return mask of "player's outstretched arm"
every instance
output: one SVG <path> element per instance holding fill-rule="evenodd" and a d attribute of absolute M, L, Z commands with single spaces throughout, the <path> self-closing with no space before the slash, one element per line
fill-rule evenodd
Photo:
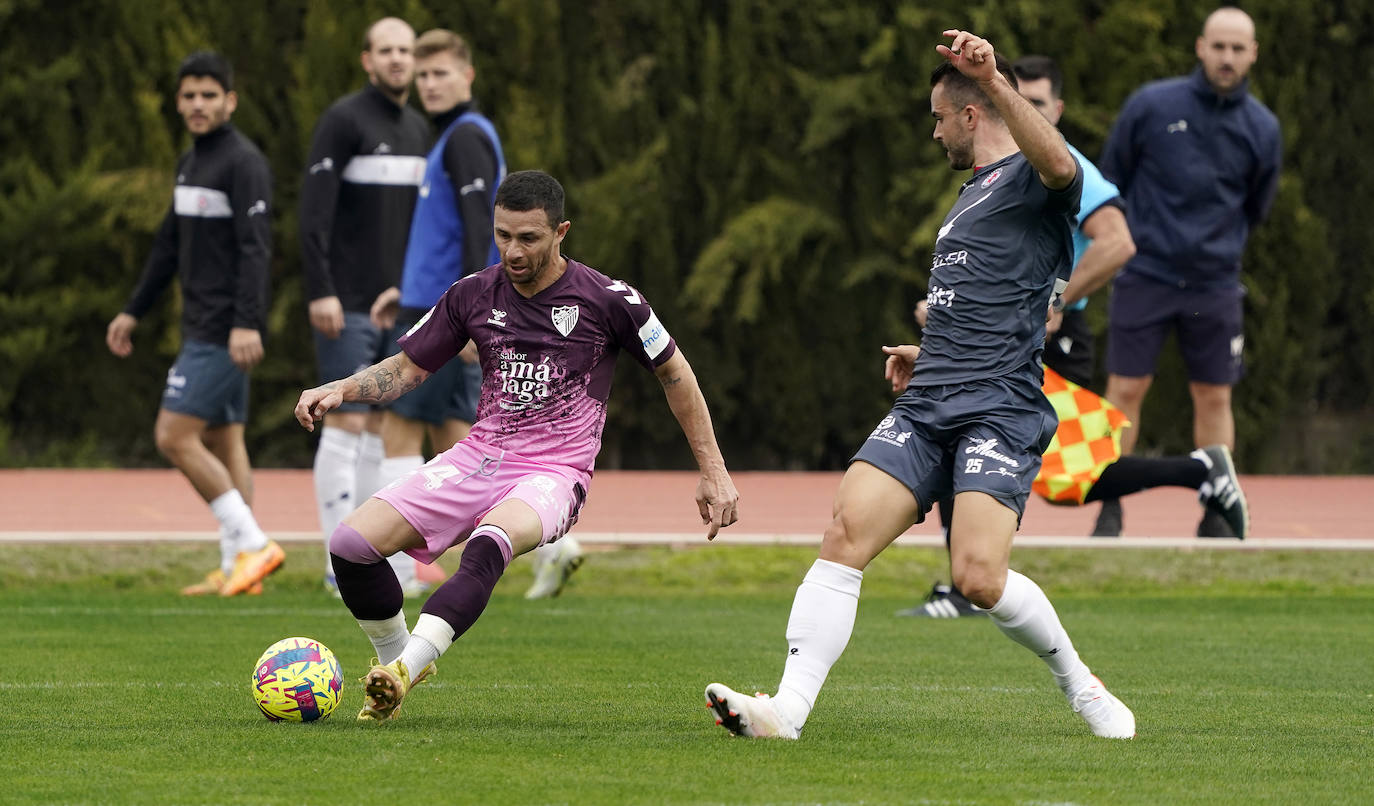
<path fill-rule="evenodd" d="M 1040 176 L 1044 185 L 1053 189 L 1062 189 L 1070 184 L 1078 171 L 1077 161 L 1069 151 L 1059 131 L 1039 113 L 997 69 L 995 53 L 992 43 L 970 32 L 952 29 L 944 31 L 942 35 L 953 38 L 949 45 L 937 45 L 936 50 L 966 76 L 975 80 L 994 105 L 1006 124 L 1019 148 Z"/>
<path fill-rule="evenodd" d="M 707 539 L 712 540 L 721 528 L 727 527 L 737 521 L 739 495 L 727 471 L 715 437 L 708 408 L 692 369 L 679 349 L 669 360 L 655 370 L 671 409 L 686 436 L 701 473 L 696 493 L 696 498 L 703 523 L 708 525 Z"/>
<path fill-rule="evenodd" d="M 294 411 L 297 420 L 307 431 L 314 431 L 314 421 L 323 418 L 324 414 L 345 402 L 386 403 L 419 386 L 431 373 L 415 364 L 403 351 L 344 379 L 328 383 L 302 392 Z"/>

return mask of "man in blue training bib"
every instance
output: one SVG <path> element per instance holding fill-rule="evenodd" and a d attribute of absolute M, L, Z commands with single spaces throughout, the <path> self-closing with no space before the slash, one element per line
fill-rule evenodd
<path fill-rule="evenodd" d="M 455 282 L 500 261 L 493 243 L 493 199 L 506 171 L 501 141 L 491 121 L 479 112 L 471 89 L 476 76 L 471 49 L 461 36 L 445 29 L 432 29 L 417 37 L 415 49 L 417 95 L 436 127 L 438 135 L 427 156 L 410 229 L 399 286 L 385 290 L 373 305 L 372 316 L 379 325 L 393 328 L 390 354 L 401 351 L 397 339 L 409 331 Z M 392 402 L 383 415 L 381 432 L 385 456 L 381 474 L 386 485 L 424 465 L 424 440 L 428 433 L 431 454 L 441 453 L 466 436 L 476 416 L 482 376 L 474 351 L 464 350 L 460 360 L 447 363 L 428 383 Z M 414 578 L 402 578 L 402 585 L 414 593 L 442 579 L 442 570 L 421 565 L 413 569 Z"/>

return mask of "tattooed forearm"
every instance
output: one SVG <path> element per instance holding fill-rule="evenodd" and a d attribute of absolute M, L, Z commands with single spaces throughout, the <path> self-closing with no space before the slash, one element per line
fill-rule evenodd
<path fill-rule="evenodd" d="M 360 371 L 345 381 L 345 400 L 378 404 L 389 402 L 420 385 L 429 374 L 403 359 L 402 355 L 398 354 Z"/>
<path fill-rule="evenodd" d="M 660 382 L 665 389 L 670 389 L 682 383 L 683 382 L 683 378 L 679 376 L 669 376 L 660 378 Z"/>
<path fill-rule="evenodd" d="M 379 394 L 384 394 L 394 388 L 395 384 L 394 374 L 385 368 L 380 368 L 373 374 Z"/>

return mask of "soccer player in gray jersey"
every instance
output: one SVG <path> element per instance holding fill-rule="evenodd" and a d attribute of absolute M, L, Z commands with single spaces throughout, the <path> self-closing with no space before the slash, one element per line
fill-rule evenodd
<path fill-rule="evenodd" d="M 922 346 L 885 347 L 888 377 L 907 389 L 857 452 L 838 489 L 832 521 L 824 534 L 819 556 L 797 591 L 786 632 L 789 649 L 777 695 L 745 696 L 718 682 L 706 687 L 706 702 L 723 728 L 747 737 L 798 738 L 829 671 L 846 647 L 854 624 L 864 567 L 944 496 L 953 492 L 955 512 L 950 540 L 951 574 L 956 584 L 1006 635 L 1044 659 L 1072 707 L 1099 737 L 1132 738 L 1135 732 L 1133 713 L 1104 687 L 1079 657 L 1044 592 L 1028 578 L 1008 568 L 1011 544 L 1043 452 L 1057 427 L 1055 413 L 1040 389 L 1045 323 L 1057 272 L 1071 263 L 1071 232 L 1083 184 L 1080 169 L 1056 129 L 1020 95 L 1008 62 L 998 60 L 991 43 L 967 31 L 946 30 L 952 41 L 935 49 L 947 60 L 931 75 L 934 138 L 943 145 L 954 170 L 976 169 L 938 232 L 928 297 L 930 312 Z"/>
<path fill-rule="evenodd" d="M 330 540 L 340 595 L 373 643 L 380 662 L 364 677 L 367 701 L 358 719 L 383 721 L 392 718 L 410 688 L 433 671 L 433 662 L 480 617 L 498 580 L 514 557 L 561 538 L 571 527 L 586 496 L 601 439 L 616 357 L 623 351 L 656 375 L 702 471 L 695 495 L 709 538 L 737 519 L 738 496 L 716 442 L 707 406 L 688 362 L 644 298 L 634 288 L 559 254 L 571 224 L 563 219 L 563 189 L 552 176 L 538 171 L 522 171 L 506 177 L 495 197 L 494 235 L 501 262 L 457 281 L 400 342 L 402 352 L 348 378 L 303 392 L 294 413 L 305 428 L 345 401 L 387 402 L 416 387 L 474 341 L 482 368 L 482 390 L 476 420 L 468 436 L 424 466 L 397 480 L 344 519 Z M 427 562 L 458 543 L 465 543 L 458 571 L 425 601 L 413 633 L 407 630 L 400 586 L 385 557 L 401 551 Z"/>

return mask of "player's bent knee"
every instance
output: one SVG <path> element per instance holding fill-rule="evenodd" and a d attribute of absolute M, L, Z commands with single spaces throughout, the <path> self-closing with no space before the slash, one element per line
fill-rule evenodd
<path fill-rule="evenodd" d="M 329 542 L 329 550 L 331 554 L 354 563 L 368 565 L 383 561 L 384 557 L 378 549 L 374 546 L 356 529 L 346 523 L 340 523 L 331 536 Z"/>
<path fill-rule="evenodd" d="M 199 442 L 199 438 L 193 434 L 188 435 L 174 429 L 157 426 L 155 430 L 155 444 L 160 454 L 171 461 L 176 462 L 177 457 L 187 453 L 194 442 Z"/>
<path fill-rule="evenodd" d="M 507 499 L 496 506 L 482 518 L 479 525 L 492 525 L 501 529 L 510 541 L 510 546 L 515 556 L 519 556 L 538 547 L 543 537 L 543 523 L 538 513 L 527 502 L 517 499 Z"/>
<path fill-rule="evenodd" d="M 951 574 L 954 584 L 964 596 L 976 605 L 985 609 L 993 607 L 1001 598 L 1006 582 L 1006 569 L 973 561 L 952 563 Z"/>
<path fill-rule="evenodd" d="M 863 540 L 863 531 L 857 528 L 842 512 L 838 512 L 824 533 L 819 556 L 822 559 L 862 570 L 880 552 L 882 547 L 872 547 Z"/>

